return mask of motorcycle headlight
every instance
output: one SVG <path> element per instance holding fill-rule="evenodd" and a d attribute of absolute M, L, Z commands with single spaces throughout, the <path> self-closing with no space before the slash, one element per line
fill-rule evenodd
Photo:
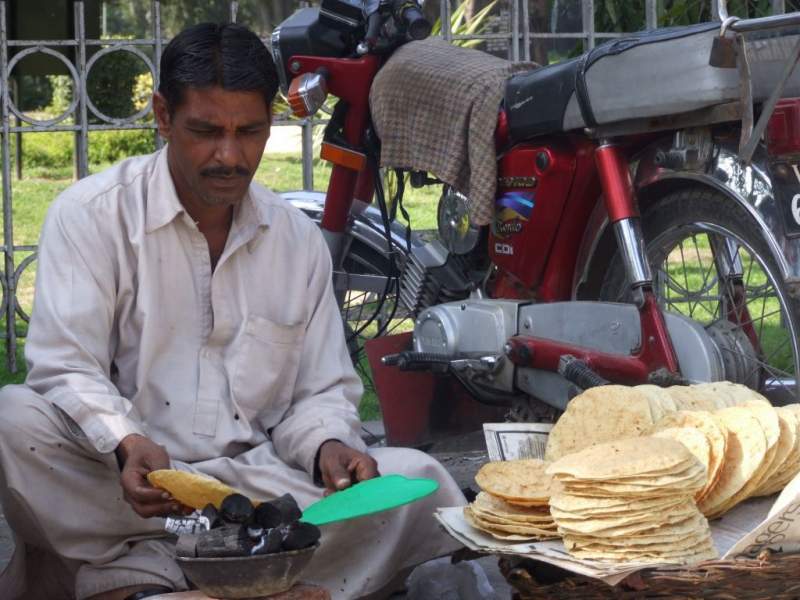
<path fill-rule="evenodd" d="M 471 223 L 469 217 L 469 201 L 467 197 L 451 188 L 446 186 L 440 199 L 437 214 L 437 220 L 439 236 L 447 249 L 454 254 L 461 255 L 471 252 L 478 243 L 480 235 L 480 229 Z"/>
<path fill-rule="evenodd" d="M 348 54 L 347 36 L 340 30 L 331 27 L 321 20 L 319 7 L 306 7 L 297 11 L 276 27 L 271 36 L 271 46 L 273 58 L 277 69 L 283 96 L 288 96 L 290 85 L 295 74 L 291 69 L 291 63 L 294 56 L 342 57 Z"/>

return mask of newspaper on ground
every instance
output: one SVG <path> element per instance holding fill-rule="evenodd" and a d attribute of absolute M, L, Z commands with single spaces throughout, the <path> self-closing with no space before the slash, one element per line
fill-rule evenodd
<path fill-rule="evenodd" d="M 498 461 L 518 459 L 543 459 L 548 435 L 554 425 L 543 423 L 485 423 L 483 427 L 489 461 Z"/>
<path fill-rule="evenodd" d="M 776 552 L 789 552 L 800 551 L 800 475 L 786 486 L 781 495 L 750 499 L 710 523 L 715 546 L 723 560 L 755 559 L 766 549 Z M 576 559 L 567 552 L 560 540 L 537 542 L 508 543 L 472 528 L 463 516 L 463 507 L 442 507 L 434 513 L 438 521 L 450 535 L 472 550 L 486 553 L 523 556 L 556 566 L 577 574 L 596 578 L 613 586 L 638 570 L 665 566 L 657 563 L 619 563 Z M 523 431 L 519 424 L 488 424 L 484 426 L 491 460 L 510 460 L 518 458 L 540 458 L 526 453 L 537 444 L 508 443 Z M 529 434 L 547 436 L 544 430 L 530 427 Z M 506 458 L 492 458 L 492 447 L 488 441 L 493 438 L 495 456 L 503 456 Z M 510 437 L 505 436 L 504 427 L 513 433 Z M 542 424 L 527 424 L 540 427 Z"/>

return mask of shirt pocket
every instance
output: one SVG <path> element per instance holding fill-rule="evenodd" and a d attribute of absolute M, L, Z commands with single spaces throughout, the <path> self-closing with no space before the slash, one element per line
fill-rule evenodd
<path fill-rule="evenodd" d="M 276 424 L 290 405 L 298 370 L 305 331 L 303 323 L 289 324 L 281 324 L 260 316 L 251 314 L 247 318 L 240 347 L 235 354 L 233 363 L 232 393 L 235 402 L 249 420 L 257 416 L 265 423 Z"/>

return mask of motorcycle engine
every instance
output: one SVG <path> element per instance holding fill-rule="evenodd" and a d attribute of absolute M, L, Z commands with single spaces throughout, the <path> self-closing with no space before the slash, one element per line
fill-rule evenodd
<path fill-rule="evenodd" d="M 575 346 L 610 354 L 632 355 L 641 345 L 641 327 L 637 308 L 631 304 L 575 301 L 537 304 L 522 301 L 471 299 L 424 308 L 416 319 L 413 338 L 415 352 L 452 357 L 454 364 L 465 363 L 469 368 L 456 372 L 459 377 L 486 389 L 509 393 L 520 391 L 562 411 L 574 392 L 574 386 L 557 373 L 525 367 L 518 367 L 505 358 L 504 345 L 511 336 L 522 335 L 559 341 Z M 677 356 L 682 376 L 690 381 L 718 381 L 725 378 L 726 371 L 717 342 L 700 324 L 679 314 L 667 312 L 664 316 Z"/>
<path fill-rule="evenodd" d="M 430 306 L 467 298 L 483 279 L 489 265 L 487 256 L 483 249 L 484 232 L 470 223 L 468 198 L 445 185 L 437 210 L 438 236 L 424 244 L 413 247 L 404 265 L 400 285 L 400 300 L 414 317 Z"/>

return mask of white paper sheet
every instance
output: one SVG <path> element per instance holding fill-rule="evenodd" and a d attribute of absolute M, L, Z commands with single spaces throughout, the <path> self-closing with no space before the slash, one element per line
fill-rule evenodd
<path fill-rule="evenodd" d="M 543 459 L 549 433 L 553 426 L 552 424 L 538 423 L 485 423 L 483 427 L 489 459 L 495 461 L 532 458 L 537 459 Z"/>

